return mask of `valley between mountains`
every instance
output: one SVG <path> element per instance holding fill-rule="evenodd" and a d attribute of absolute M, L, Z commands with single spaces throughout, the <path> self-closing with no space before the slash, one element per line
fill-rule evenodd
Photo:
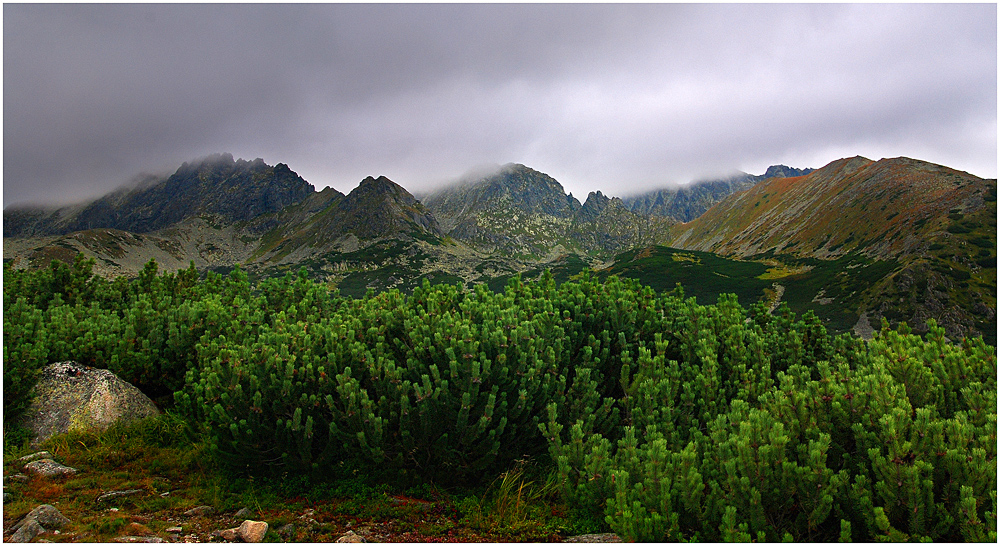
<path fill-rule="evenodd" d="M 419 197 L 385 177 L 368 177 L 347 195 L 329 187 L 319 191 L 284 164 L 271 165 L 220 154 L 182 165 L 173 175 L 114 192 L 92 202 L 58 208 L 8 207 L 4 212 L 4 267 L 43 268 L 53 260 L 71 261 L 79 252 L 95 260 L 94 271 L 105 276 L 135 276 L 153 259 L 162 272 L 188 268 L 225 273 L 238 266 L 256 280 L 306 270 L 309 276 L 352 296 L 395 289 L 408 292 L 423 282 L 489 286 L 500 291 L 515 274 L 534 279 L 548 269 L 559 282 L 580 275 L 632 277 L 658 290 L 681 289 L 700 303 L 714 303 L 720 294 L 735 293 L 744 307 L 759 302 L 778 310 L 783 304 L 799 315 L 812 310 L 832 332 L 854 331 L 867 336 L 885 320 L 892 326 L 904 321 L 919 333 L 932 318 L 954 339 L 982 335 L 987 342 L 996 345 L 997 182 L 938 165 L 907 158 L 872 160 L 860 157 L 840 159 L 816 170 L 773 166 L 762 175 L 744 175 L 619 198 L 593 192 L 581 203 L 554 178 L 523 165 L 508 164 L 491 173 L 462 180 Z"/>

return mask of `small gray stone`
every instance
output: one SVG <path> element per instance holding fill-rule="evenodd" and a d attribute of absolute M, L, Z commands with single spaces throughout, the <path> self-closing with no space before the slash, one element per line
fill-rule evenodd
<path fill-rule="evenodd" d="M 3 495 L 3 503 L 5 504 L 9 502 L 13 499 L 12 495 L 10 493 L 4 492 Z"/>
<path fill-rule="evenodd" d="M 160 537 L 152 536 L 122 536 L 114 539 L 115 542 L 122 543 L 165 543 L 166 541 Z"/>
<path fill-rule="evenodd" d="M 29 463 L 25 465 L 24 470 L 30 473 L 39 475 L 46 478 L 52 478 L 70 476 L 76 474 L 77 470 L 73 468 L 57 463 L 51 459 L 41 459 Z"/>
<path fill-rule="evenodd" d="M 175 526 L 173 527 L 169 527 L 165 529 L 165 532 L 170 533 L 179 533 L 183 532 L 183 528 L 180 526 Z"/>
<path fill-rule="evenodd" d="M 255 515 L 253 511 L 248 508 L 244 507 L 235 513 L 234 518 L 239 520 L 243 520 L 251 518 Z"/>
<path fill-rule="evenodd" d="M 598 534 L 586 534 L 569 537 L 563 540 L 563 542 L 586 543 L 621 543 L 622 541 L 618 535 L 613 533 L 602 533 Z"/>
<path fill-rule="evenodd" d="M 101 495 L 97 498 L 97 502 L 103 502 L 117 498 L 132 496 L 140 494 L 144 492 L 143 490 L 139 489 L 132 489 L 128 490 L 120 490 L 112 491 L 105 493 Z"/>
<path fill-rule="evenodd" d="M 238 528 L 231 528 L 229 529 L 213 531 L 210 535 L 211 538 L 219 538 L 226 541 L 235 541 L 239 538 L 238 533 Z"/>
<path fill-rule="evenodd" d="M 294 535 L 295 531 L 295 527 L 293 523 L 289 523 L 279 528 L 275 531 L 281 536 L 286 539 L 286 540 Z"/>
<path fill-rule="evenodd" d="M 191 509 L 184 512 L 184 515 L 191 517 L 201 517 L 211 515 L 215 513 L 215 509 L 211 506 L 203 505 Z"/>
<path fill-rule="evenodd" d="M 29 477 L 23 474 L 18 473 L 20 474 L 15 474 L 9 477 L 11 478 L 9 479 L 20 482 L 25 482 L 29 480 Z"/>

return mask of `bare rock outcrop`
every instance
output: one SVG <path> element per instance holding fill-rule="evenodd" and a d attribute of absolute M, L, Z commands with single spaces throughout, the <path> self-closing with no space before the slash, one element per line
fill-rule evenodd
<path fill-rule="evenodd" d="M 60 529 L 71 522 L 64 515 L 52 505 L 44 504 L 35 508 L 7 531 L 13 533 L 8 542 L 29 542 L 39 534 L 46 532 L 48 530 Z"/>
<path fill-rule="evenodd" d="M 24 425 L 35 434 L 34 445 L 38 444 L 52 436 L 74 430 L 105 430 L 116 422 L 134 420 L 159 414 L 158 410 L 149 398 L 133 386 L 107 370 L 93 368 L 73 362 L 58 362 L 44 368 L 35 390 L 36 395 L 24 418 Z"/>

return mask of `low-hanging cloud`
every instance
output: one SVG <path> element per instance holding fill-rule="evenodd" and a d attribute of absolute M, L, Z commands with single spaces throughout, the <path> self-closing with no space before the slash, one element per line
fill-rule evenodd
<path fill-rule="evenodd" d="M 329 184 L 346 192 L 365 176 L 385 174 L 414 192 L 425 191 L 481 165 L 520 162 L 550 174 L 579 196 L 596 189 L 618 196 L 737 170 L 760 174 L 771 163 L 814 168 L 847 154 L 877 158 L 904 155 L 948 165 L 985 177 L 996 177 L 997 40 L 996 5 L 616 5 L 50 5 L 8 4 L 4 6 L 4 205 L 27 201 L 66 201 L 104 194 L 143 172 L 169 171 L 184 162 L 216 151 L 285 163 L 319 188 Z"/>

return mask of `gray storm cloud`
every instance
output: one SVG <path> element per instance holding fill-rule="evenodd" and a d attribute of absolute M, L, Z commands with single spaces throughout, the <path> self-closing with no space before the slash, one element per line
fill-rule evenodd
<path fill-rule="evenodd" d="M 458 177 L 479 165 L 519 162 L 551 174 L 577 196 L 596 189 L 617 196 L 737 170 L 760 174 L 771 163 L 814 168 L 843 156 L 887 157 L 904 155 L 948 165 L 985 177 L 997 177 L 997 8 L 995 4 L 889 5 L 563 5 L 371 5 L 4 5 L 4 206 L 25 201 L 62 202 L 102 195 L 143 172 L 171 171 L 185 161 L 216 152 L 285 163 L 317 187 L 330 185 L 346 192 L 366 176 L 384 174 L 416 193 Z"/>

